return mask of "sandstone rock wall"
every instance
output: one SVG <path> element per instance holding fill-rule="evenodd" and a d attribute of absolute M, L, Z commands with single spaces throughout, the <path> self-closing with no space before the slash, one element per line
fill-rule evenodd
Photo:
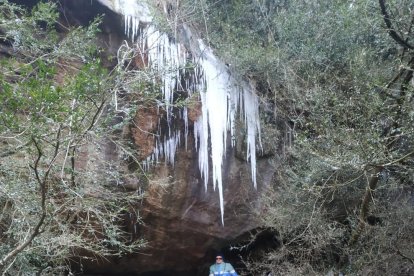
<path fill-rule="evenodd" d="M 149 179 L 145 186 L 137 179 L 130 175 L 123 177 L 128 189 L 144 189 L 146 193 L 145 200 L 139 205 L 142 224 L 133 223 L 133 227 L 128 228 L 134 238 L 142 237 L 148 241 L 148 247 L 141 252 L 115 260 L 101 260 L 84 265 L 83 270 L 87 273 L 109 273 L 115 275 L 131 273 L 138 275 L 152 272 L 158 275 L 204 275 L 208 266 L 212 261 L 212 252 L 226 247 L 238 237 L 257 227 L 256 222 L 251 210 L 262 208 L 257 200 L 262 191 L 266 190 L 272 181 L 275 168 L 266 157 L 257 161 L 257 176 L 258 190 L 254 189 L 251 182 L 250 165 L 235 156 L 245 156 L 231 147 L 228 140 L 226 157 L 223 163 L 224 209 L 225 207 L 224 227 L 221 223 L 218 192 L 209 185 L 206 191 L 198 167 L 198 156 L 195 150 L 193 134 L 190 130 L 187 151 L 182 145 L 178 150 L 175 165 L 160 164 L 152 168 L 147 174 Z M 60 0 L 62 19 L 73 24 L 86 24 L 99 14 L 105 14 L 99 43 L 105 50 L 104 57 L 114 56 L 125 38 L 122 16 L 109 9 L 112 5 L 107 1 Z M 127 132 L 118 133 L 134 143 L 139 157 L 143 159 L 151 153 L 155 142 L 150 135 L 156 128 L 158 117 L 155 107 L 147 107 L 136 114 Z M 78 166 L 85 166 L 97 170 L 96 174 L 106 175 L 98 171 L 104 161 L 115 161 L 124 165 L 116 168 L 120 174 L 130 171 L 127 164 L 120 161 L 119 149 L 109 141 L 94 141 L 79 154 Z M 196 104 L 189 111 L 189 129 L 200 114 L 200 107 Z M 109 68 L 115 64 L 107 59 L 106 63 Z"/>

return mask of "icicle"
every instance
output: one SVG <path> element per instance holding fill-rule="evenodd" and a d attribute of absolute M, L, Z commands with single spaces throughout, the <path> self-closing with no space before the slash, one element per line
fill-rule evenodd
<path fill-rule="evenodd" d="M 197 134 L 200 138 L 199 159 L 199 165 L 204 174 L 205 185 L 207 185 L 206 180 L 208 176 L 204 171 L 207 166 L 208 169 L 208 147 L 207 140 L 210 133 L 210 138 L 213 180 L 213 190 L 218 186 L 219 194 L 220 207 L 222 223 L 224 226 L 224 205 L 222 181 L 222 163 L 224 154 L 226 149 L 227 135 L 227 118 L 229 117 L 228 104 L 228 86 L 229 76 L 227 71 L 217 61 L 208 48 L 205 47 L 203 43 L 199 41 L 201 50 L 205 54 L 200 63 L 205 76 L 204 82 L 201 82 L 200 86 L 204 92 L 201 93 L 202 110 L 202 126 L 197 125 Z"/>
<path fill-rule="evenodd" d="M 128 19 L 129 21 L 129 16 L 125 15 L 124 18 L 124 32 L 128 37 L 129 35 L 129 24 Z"/>
<path fill-rule="evenodd" d="M 140 22 L 150 23 L 152 19 L 147 6 L 134 0 L 114 0 L 115 9 L 119 10 L 125 17 L 125 33 L 133 41 L 137 40 L 137 47 L 148 56 L 148 66 L 156 74 L 152 77 L 154 84 L 160 85 L 163 98 L 163 102 L 159 102 L 157 108 L 164 107 L 167 119 L 168 131 L 164 136 L 156 139 L 154 151 L 145 161 L 144 167 L 148 168 L 153 162 L 157 163 L 162 156 L 168 164 L 174 165 L 176 151 L 181 142 L 181 132 L 173 129 L 173 120 L 172 109 L 175 91 L 185 89 L 189 98 L 193 92 L 200 92 L 202 114 L 194 123 L 194 132 L 195 146 L 198 153 L 198 164 L 206 191 L 209 178 L 209 165 L 211 152 L 212 183 L 214 190 L 218 187 L 222 225 L 224 225 L 224 205 L 222 175 L 222 165 L 226 150 L 228 131 L 231 136 L 231 145 L 235 146 L 235 125 L 237 111 L 244 122 L 247 130 L 247 159 L 250 160 L 252 181 L 256 189 L 256 140 L 260 140 L 260 125 L 258 111 L 258 100 L 254 92 L 254 86 L 247 82 L 234 80 L 230 74 L 227 67 L 214 56 L 210 48 L 205 46 L 202 41 L 198 39 L 198 48 L 192 54 L 202 53 L 191 60 L 195 63 L 197 57 L 199 65 L 191 70 L 186 69 L 188 55 L 185 50 L 165 33 L 160 33 L 151 23 L 139 30 Z M 187 149 L 188 125 L 188 109 L 185 107 L 180 114 L 183 121 L 185 130 L 184 135 L 186 149 Z M 188 36 L 192 32 L 184 25 L 183 30 Z M 186 76 L 185 82 L 180 82 L 181 76 Z M 158 133 L 161 133 L 159 121 Z"/>
<path fill-rule="evenodd" d="M 262 147 L 261 143 L 260 134 L 260 122 L 258 112 L 258 99 L 256 95 L 252 93 L 253 87 L 244 87 L 243 90 L 244 110 L 244 114 L 245 124 L 247 128 L 247 160 L 250 159 L 252 180 L 255 188 L 257 188 L 256 177 L 256 137 L 259 136 L 258 140 L 260 144 L 260 147 Z"/>
<path fill-rule="evenodd" d="M 136 18 L 132 18 L 132 33 L 131 40 L 134 42 L 139 29 L 139 20 Z"/>
<path fill-rule="evenodd" d="M 185 131 L 184 135 L 185 143 L 185 148 L 187 152 L 187 145 L 188 129 L 188 108 L 185 106 L 183 109 L 182 116 L 183 121 L 184 119 L 184 127 Z"/>
<path fill-rule="evenodd" d="M 240 92 L 234 90 L 232 94 L 231 92 L 229 98 L 230 96 L 229 102 L 230 100 L 230 106 L 228 110 L 227 119 L 227 129 L 230 130 L 231 140 L 231 146 L 234 147 L 235 145 L 235 134 L 236 136 L 235 129 L 236 115 L 238 108 L 239 104 Z"/>
<path fill-rule="evenodd" d="M 204 180 L 205 189 L 207 192 L 207 187 L 209 176 L 209 166 L 208 143 L 208 133 L 207 106 L 203 104 L 202 106 L 202 114 L 194 124 L 194 131 L 195 135 L 199 137 L 199 143 L 198 152 L 199 156 L 198 160 L 199 168 L 201 175 Z M 206 101 L 206 93 L 202 91 L 200 95 L 201 101 L 203 103 Z"/>

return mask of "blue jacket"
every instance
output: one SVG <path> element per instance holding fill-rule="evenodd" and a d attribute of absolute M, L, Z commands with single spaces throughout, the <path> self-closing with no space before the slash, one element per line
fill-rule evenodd
<path fill-rule="evenodd" d="M 238 276 L 233 267 L 230 263 L 226 263 L 224 262 L 220 264 L 214 264 L 210 266 L 210 272 L 209 276 Z"/>

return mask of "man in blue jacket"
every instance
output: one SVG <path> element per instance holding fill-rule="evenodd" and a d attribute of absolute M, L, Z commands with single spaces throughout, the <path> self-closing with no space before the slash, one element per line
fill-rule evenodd
<path fill-rule="evenodd" d="M 216 255 L 216 263 L 210 266 L 210 272 L 209 276 L 238 276 L 238 275 L 235 271 L 232 265 L 229 263 L 224 262 L 223 255 L 224 254 L 219 253 L 217 254 Z"/>

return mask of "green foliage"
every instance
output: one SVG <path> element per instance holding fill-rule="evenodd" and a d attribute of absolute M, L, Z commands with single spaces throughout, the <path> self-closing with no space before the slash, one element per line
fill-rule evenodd
<path fill-rule="evenodd" d="M 39 55 L 50 49 L 50 45 L 54 45 L 58 40 L 57 34 L 53 27 L 58 17 L 58 14 L 56 8 L 56 4 L 51 2 L 47 3 L 41 3 L 34 8 L 31 14 L 22 8 L 7 1 L 2 1 L 4 3 L 0 12 L 0 29 L 4 30 L 4 34 L 0 36 L 1 40 L 6 40 L 10 42 L 15 50 L 18 50 L 23 52 L 28 51 L 32 55 Z"/>
<path fill-rule="evenodd" d="M 391 225 L 398 225 L 407 209 L 405 202 L 409 201 L 414 181 L 411 168 L 414 164 L 413 134 L 414 130 L 412 97 L 414 92 L 413 79 L 414 53 L 400 41 L 413 45 L 412 1 L 384 1 L 393 29 L 385 28 L 384 15 L 380 8 L 380 1 L 301 1 L 234 0 L 230 1 L 198 1 L 209 8 L 208 16 L 201 19 L 208 21 L 206 36 L 219 54 L 232 69 L 257 81 L 257 86 L 267 109 L 263 117 L 276 116 L 273 121 L 286 120 L 293 143 L 286 142 L 284 159 L 276 155 L 275 164 L 280 169 L 275 185 L 275 192 L 262 199 L 266 213 L 261 224 L 278 232 L 283 247 L 263 255 L 261 259 L 249 263 L 250 272 L 257 274 L 270 271 L 275 275 L 319 275 L 327 272 L 334 266 L 351 273 L 375 273 L 374 265 L 381 265 L 381 256 L 406 268 L 412 257 L 397 252 L 388 244 L 392 239 L 402 246 L 406 242 L 397 238 Z M 380 176 L 376 187 L 369 188 L 372 168 L 378 169 Z M 364 208 L 373 216 L 381 219 L 384 224 L 369 226 Z M 357 245 L 347 244 L 358 229 L 363 229 L 361 240 Z M 409 232 L 412 224 L 403 224 L 400 229 L 404 238 Z M 287 131 L 274 123 L 275 133 Z M 284 137 L 270 137 L 268 143 Z M 393 267 L 386 274 L 398 274 Z M 373 198 L 363 204 L 362 198 Z M 376 259 L 369 250 L 376 251 Z"/>
<path fill-rule="evenodd" d="M 59 24 L 56 4 L 42 1 L 30 12 L 7 1 L 1 1 L 0 12 L 0 41 L 12 55 L 0 56 L 0 157 L 0 207 L 2 211 L 0 218 L 0 271 L 5 275 L 27 274 L 47 272 L 52 274 L 70 270 L 70 259 L 79 254 L 87 258 L 95 258 L 134 252 L 143 245 L 143 241 L 130 239 L 121 224 L 124 214 L 135 213 L 135 202 L 141 198 L 141 194 L 123 192 L 112 187 L 104 176 L 98 173 L 97 166 L 104 171 L 107 164 L 100 160 L 97 141 L 102 129 L 97 128 L 101 116 L 117 84 L 115 75 L 109 73 L 101 64 L 95 39 L 100 19 L 96 19 L 87 27 L 68 27 L 64 36 L 56 32 L 55 25 Z M 89 160 L 81 159 L 84 154 L 91 154 Z"/>

